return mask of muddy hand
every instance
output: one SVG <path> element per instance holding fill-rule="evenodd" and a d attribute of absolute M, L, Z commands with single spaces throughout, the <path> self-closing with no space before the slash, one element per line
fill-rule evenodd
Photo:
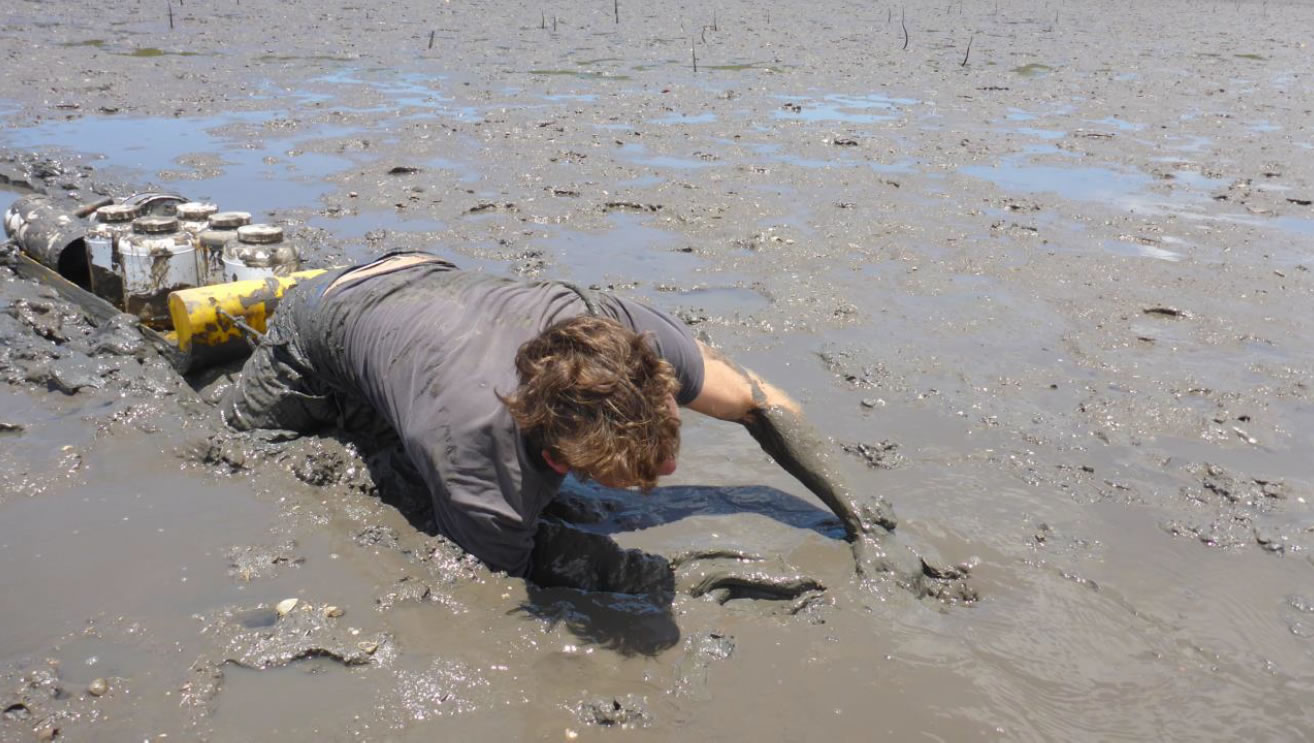
<path fill-rule="evenodd" d="M 537 529 L 529 579 L 541 586 L 566 586 L 587 591 L 599 591 L 647 595 L 659 602 L 669 603 L 674 597 L 674 574 L 669 562 L 664 557 L 633 549 L 624 549 L 608 536 L 585 532 L 555 521 L 542 519 Z"/>
<path fill-rule="evenodd" d="M 647 595 L 660 604 L 668 604 L 674 599 L 675 583 L 674 572 L 668 560 L 663 556 L 646 553 L 637 549 L 620 550 L 620 554 L 604 568 L 600 590 L 621 593 Z"/>
<path fill-rule="evenodd" d="M 899 544 L 892 533 L 875 530 L 857 537 L 851 544 L 857 572 L 860 576 L 869 577 L 891 576 L 901 583 L 906 584 L 918 583 L 922 579 L 923 573 L 921 558 L 905 545 Z"/>

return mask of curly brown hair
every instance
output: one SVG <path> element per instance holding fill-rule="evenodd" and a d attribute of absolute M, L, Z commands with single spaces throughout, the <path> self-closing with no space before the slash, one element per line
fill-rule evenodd
<path fill-rule="evenodd" d="M 545 449 L 552 459 L 569 467 L 577 476 L 615 484 L 636 485 L 646 491 L 655 487 L 661 465 L 676 458 L 679 447 L 679 419 L 669 402 L 678 387 L 672 366 L 658 355 L 647 338 L 610 319 L 585 315 L 557 322 L 519 348 L 515 361 L 520 385 L 511 397 L 500 397 L 532 447 Z"/>

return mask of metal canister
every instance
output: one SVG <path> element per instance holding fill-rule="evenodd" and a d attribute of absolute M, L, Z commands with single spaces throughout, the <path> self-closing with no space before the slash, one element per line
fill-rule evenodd
<path fill-rule="evenodd" d="M 143 217 L 133 221 L 133 233 L 121 239 L 119 249 L 125 298 L 124 308 L 128 313 L 136 315 L 149 326 L 158 329 L 167 329 L 169 325 L 168 294 L 172 291 L 199 285 L 194 245 L 190 235 L 179 228 L 179 221 L 173 217 Z"/>
<path fill-rule="evenodd" d="M 225 247 L 238 239 L 238 229 L 251 223 L 251 213 L 231 211 L 213 213 L 209 219 L 209 228 L 200 234 L 197 252 L 198 260 L 198 277 L 202 285 L 211 285 L 225 282 L 223 258 Z"/>
<path fill-rule="evenodd" d="M 299 269 L 299 255 L 294 247 L 283 242 L 283 229 L 272 225 L 261 224 L 238 227 L 238 240 L 225 246 L 223 261 L 223 274 L 226 281 L 236 281 L 289 275 Z"/>
<path fill-rule="evenodd" d="M 138 211 L 138 216 L 176 216 L 177 206 L 190 200 L 179 194 L 156 192 L 140 192 L 125 198 L 122 203 L 135 207 Z"/>
<path fill-rule="evenodd" d="M 217 207 L 214 203 L 194 202 L 187 202 L 177 206 L 176 215 L 180 222 L 180 228 L 191 235 L 195 244 L 198 240 L 200 233 L 209 228 L 209 218 L 218 211 Z"/>
<path fill-rule="evenodd" d="M 132 233 L 132 222 L 138 213 L 135 206 L 119 204 L 105 206 L 96 210 L 91 219 L 93 226 L 86 238 L 90 268 L 91 290 L 99 296 L 121 307 L 124 303 L 123 288 L 118 250 L 122 238 Z"/>

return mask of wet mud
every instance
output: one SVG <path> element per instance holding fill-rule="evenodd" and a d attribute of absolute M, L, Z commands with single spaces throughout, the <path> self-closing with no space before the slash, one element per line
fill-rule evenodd
<path fill-rule="evenodd" d="M 0 609 L 0 740 L 507 739 L 914 739 L 977 740 L 1306 739 L 1314 734 L 1307 701 L 1314 684 L 1314 480 L 1306 454 L 1314 445 L 1313 164 L 1308 40 L 1314 9 L 1297 2 L 1040 3 L 822 9 L 806 4 L 547 8 L 519 3 L 372 6 L 297 2 L 117 7 L 21 3 L 1 9 L 0 201 L 39 191 L 72 205 L 149 189 L 180 192 L 282 226 L 309 268 L 368 260 L 390 250 L 433 249 L 464 268 L 620 290 L 670 310 L 737 361 L 798 398 L 825 444 L 818 466 L 844 473 L 871 534 L 850 544 L 844 523 L 738 428 L 686 416 L 680 471 L 650 496 L 569 482 L 549 514 L 601 548 L 646 557 L 661 590 L 626 593 L 543 587 L 490 572 L 440 536 L 392 440 L 228 432 L 213 415 L 233 368 L 182 378 L 130 315 L 89 316 L 67 297 L 12 270 L 12 247 L 0 248 Z"/>

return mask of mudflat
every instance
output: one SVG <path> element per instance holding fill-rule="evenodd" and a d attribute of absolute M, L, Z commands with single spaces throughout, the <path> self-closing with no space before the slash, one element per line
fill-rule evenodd
<path fill-rule="evenodd" d="M 399 249 L 430 249 L 471 270 L 575 281 L 636 296 L 672 311 L 745 364 L 799 397 L 860 490 L 895 504 L 898 541 L 937 564 L 970 567 L 969 590 L 920 595 L 892 581 L 857 575 L 839 523 L 735 427 L 687 417 L 680 471 L 651 496 L 570 484 L 560 507 L 578 524 L 678 562 L 675 602 L 537 588 L 490 572 L 403 516 L 412 505 L 390 497 L 388 457 L 347 439 L 232 435 L 213 416 L 224 374 L 182 379 L 123 320 L 97 326 L 48 289 L 0 268 L 0 588 L 0 740 L 308 739 L 745 740 L 1296 740 L 1314 736 L 1314 472 L 1308 459 L 1314 440 L 1314 139 L 1310 111 L 1312 6 L 1295 2 L 957 2 L 909 5 L 602 3 L 370 3 L 246 0 L 131 5 L 14 1 L 0 10 L 0 195 L 6 203 L 35 188 L 72 203 L 159 187 L 283 225 L 310 266 L 340 265 Z"/>

